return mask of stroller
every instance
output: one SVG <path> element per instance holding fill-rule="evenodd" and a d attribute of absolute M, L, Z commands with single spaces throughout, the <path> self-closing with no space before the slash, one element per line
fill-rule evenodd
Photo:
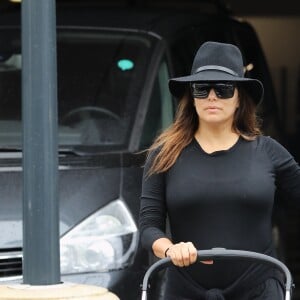
<path fill-rule="evenodd" d="M 233 259 L 235 258 L 250 261 L 260 262 L 266 265 L 268 265 L 276 268 L 280 271 L 285 275 L 285 296 L 284 300 L 291 300 L 292 286 L 293 288 L 292 278 L 291 274 L 288 268 L 279 260 L 264 254 L 249 251 L 235 250 L 231 250 L 223 248 L 214 248 L 210 250 L 198 250 L 198 260 L 223 259 Z M 152 275 L 164 268 L 171 265 L 172 263 L 170 258 L 163 258 L 153 264 L 147 271 L 144 276 L 142 286 L 142 293 L 141 300 L 147 300 L 147 293 L 149 280 Z"/>

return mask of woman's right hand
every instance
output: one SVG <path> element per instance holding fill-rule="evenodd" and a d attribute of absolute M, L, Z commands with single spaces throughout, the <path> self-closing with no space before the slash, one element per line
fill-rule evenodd
<path fill-rule="evenodd" d="M 174 265 L 181 267 L 188 266 L 196 262 L 197 260 L 197 250 L 195 247 L 192 242 L 179 242 L 181 243 L 174 244 L 170 246 L 166 252 L 166 256 L 171 258 L 172 261 Z M 204 260 L 206 261 L 201 261 L 202 263 L 207 264 L 213 264 L 213 260 Z"/>
<path fill-rule="evenodd" d="M 197 250 L 193 244 L 192 242 L 179 242 L 181 243 L 174 244 L 170 246 L 166 252 L 165 252 L 167 257 L 170 257 L 174 265 L 181 267 L 188 266 L 196 262 L 197 260 Z"/>

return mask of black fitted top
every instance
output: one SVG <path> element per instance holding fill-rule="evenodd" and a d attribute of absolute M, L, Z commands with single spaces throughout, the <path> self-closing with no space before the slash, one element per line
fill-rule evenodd
<path fill-rule="evenodd" d="M 300 168 L 288 151 L 271 137 L 261 136 L 253 141 L 247 141 L 240 137 L 236 144 L 228 150 L 214 152 L 210 154 L 206 153 L 195 139 L 184 149 L 173 166 L 166 172 L 153 175 L 149 177 L 144 176 L 141 198 L 140 221 L 141 239 L 143 246 L 150 250 L 154 241 L 165 236 L 165 224 L 167 213 L 169 217 L 172 239 L 173 243 L 184 241 L 192 241 L 197 249 L 209 249 L 215 247 L 254 251 L 274 255 L 272 240 L 272 229 L 271 218 L 275 192 L 276 188 L 280 188 L 284 193 L 299 201 L 300 195 Z M 205 288 L 224 288 L 242 276 L 254 279 L 265 273 L 259 268 L 245 262 L 221 261 L 215 261 L 214 265 L 195 264 L 182 270 Z M 148 158 L 143 174 L 147 174 L 154 154 Z"/>

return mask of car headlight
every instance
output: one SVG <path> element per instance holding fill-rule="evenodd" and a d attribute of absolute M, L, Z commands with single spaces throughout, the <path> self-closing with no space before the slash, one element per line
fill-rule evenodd
<path fill-rule="evenodd" d="M 93 214 L 73 228 L 62 237 L 60 241 L 61 274 L 66 274 L 88 272 L 101 272 L 123 268 L 130 264 L 137 246 L 137 227 L 127 207 L 123 201 L 118 199 L 110 203 Z"/>

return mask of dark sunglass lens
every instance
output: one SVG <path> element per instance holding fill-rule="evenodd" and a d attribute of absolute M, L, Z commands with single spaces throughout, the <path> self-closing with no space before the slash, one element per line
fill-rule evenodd
<path fill-rule="evenodd" d="M 203 99 L 203 98 L 207 98 L 211 87 L 208 84 L 194 83 L 191 85 L 192 91 L 192 93 L 193 97 Z"/>
<path fill-rule="evenodd" d="M 218 98 L 225 99 L 232 98 L 234 94 L 235 86 L 234 84 L 228 83 L 217 83 L 219 84 L 215 84 L 214 89 L 216 94 Z"/>

